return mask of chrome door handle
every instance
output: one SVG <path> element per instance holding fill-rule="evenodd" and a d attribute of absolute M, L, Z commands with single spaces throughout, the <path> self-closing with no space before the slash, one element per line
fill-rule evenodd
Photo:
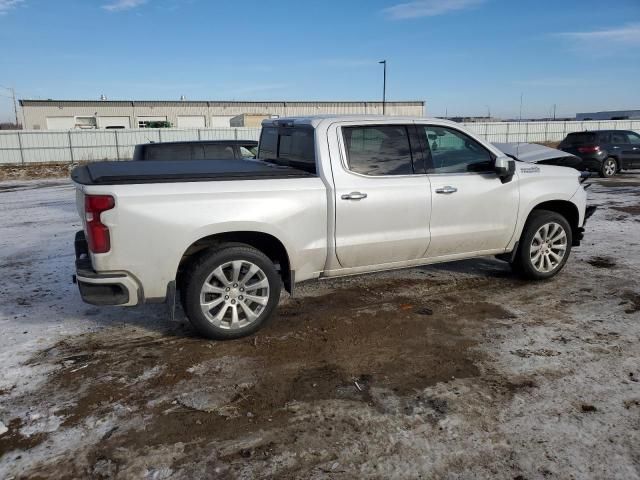
<path fill-rule="evenodd" d="M 356 192 L 352 192 L 348 194 L 343 194 L 340 199 L 347 200 L 359 200 L 367 198 L 367 194 L 366 193 Z"/>
<path fill-rule="evenodd" d="M 457 192 L 457 188 L 450 186 L 444 186 L 446 187 L 439 188 L 435 190 L 436 193 L 443 194 L 451 194 Z"/>

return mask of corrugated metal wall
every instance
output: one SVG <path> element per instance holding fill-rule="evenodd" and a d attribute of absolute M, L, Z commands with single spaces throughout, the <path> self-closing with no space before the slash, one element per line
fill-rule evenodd
<path fill-rule="evenodd" d="M 18 164 L 110 160 L 127 160 L 132 158 L 134 146 L 142 143 L 170 141 L 233 139 L 259 140 L 260 129 L 254 128 L 187 129 L 139 129 L 117 130 L 19 131 L 0 131 L 0 164 Z M 535 142 L 560 141 L 570 132 L 586 130 L 599 130 L 612 129 L 640 131 L 640 120 L 621 120 L 617 121 L 551 122 L 513 122 L 467 123 L 465 127 L 491 142 Z"/>

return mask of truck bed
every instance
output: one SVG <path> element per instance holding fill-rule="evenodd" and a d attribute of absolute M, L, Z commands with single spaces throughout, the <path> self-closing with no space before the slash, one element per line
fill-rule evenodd
<path fill-rule="evenodd" d="M 313 174 L 287 166 L 280 166 L 264 162 L 251 160 L 182 160 L 180 161 L 103 161 L 76 167 L 72 172 L 71 177 L 74 182 L 85 185 L 105 185 L 188 182 L 238 180 L 276 179 L 313 177 Z"/>

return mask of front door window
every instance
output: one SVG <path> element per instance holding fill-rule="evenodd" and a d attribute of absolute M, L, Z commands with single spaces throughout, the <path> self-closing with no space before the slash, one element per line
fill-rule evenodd
<path fill-rule="evenodd" d="M 449 128 L 437 126 L 426 126 L 425 132 L 431 154 L 432 173 L 456 173 L 485 172 L 491 170 L 493 160 L 491 154 L 480 144 L 463 133 Z"/>

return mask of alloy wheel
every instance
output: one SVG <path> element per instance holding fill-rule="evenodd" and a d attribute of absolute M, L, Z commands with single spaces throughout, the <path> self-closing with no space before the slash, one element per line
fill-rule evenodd
<path fill-rule="evenodd" d="M 559 223 L 552 222 L 543 225 L 538 229 L 532 240 L 530 248 L 530 257 L 532 265 L 538 272 L 545 273 L 551 272 L 557 268 L 561 264 L 567 249 L 567 236 L 563 227 Z"/>
<path fill-rule="evenodd" d="M 235 260 L 220 265 L 208 276 L 202 286 L 200 294 L 200 305 L 203 313 L 207 320 L 217 327 L 224 329 L 234 330 L 246 327 L 256 321 L 268 304 L 270 289 L 269 281 L 264 271 L 255 264 L 245 260 Z"/>
<path fill-rule="evenodd" d="M 604 164 L 603 166 L 603 170 L 606 176 L 608 177 L 613 176 L 616 172 L 616 168 L 617 166 L 615 160 L 611 159 L 607 159 Z"/>

